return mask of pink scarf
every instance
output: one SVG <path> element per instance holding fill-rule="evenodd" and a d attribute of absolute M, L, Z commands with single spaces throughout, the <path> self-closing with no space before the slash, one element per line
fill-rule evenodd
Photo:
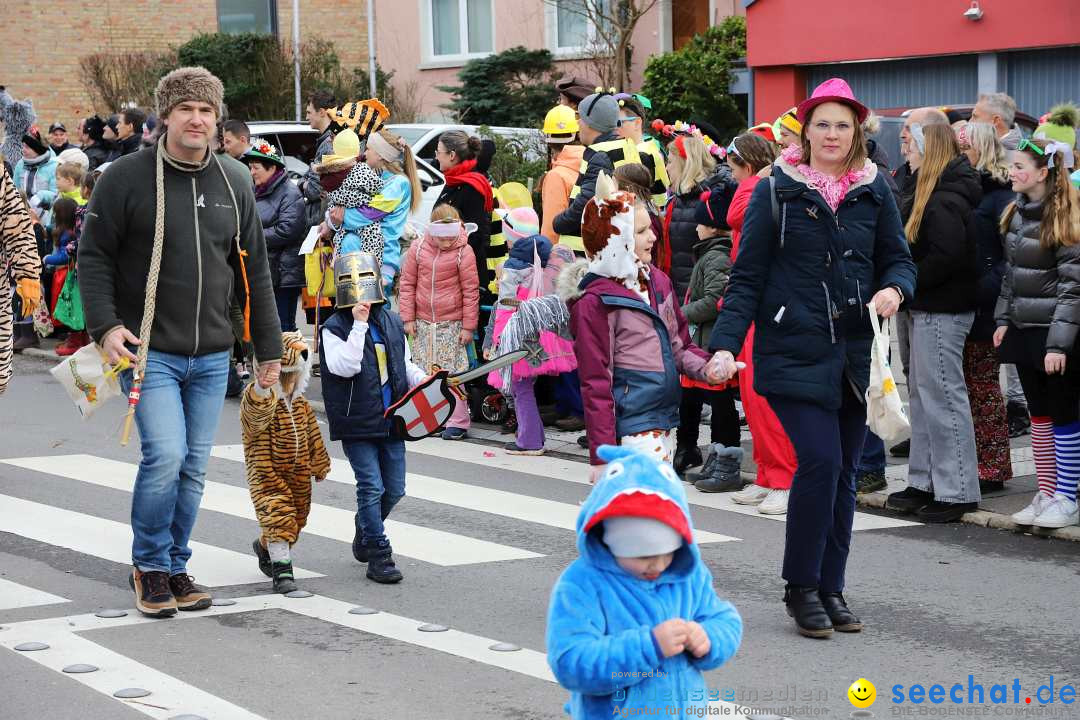
<path fill-rule="evenodd" d="M 801 163 L 802 147 L 795 145 L 791 145 L 782 152 L 781 156 L 784 161 L 793 166 L 806 177 L 808 187 L 817 191 L 835 213 L 839 205 L 843 200 L 851 185 L 862 179 L 866 173 L 866 169 L 851 170 L 840 177 L 836 178 L 814 169 L 807 164 Z"/>

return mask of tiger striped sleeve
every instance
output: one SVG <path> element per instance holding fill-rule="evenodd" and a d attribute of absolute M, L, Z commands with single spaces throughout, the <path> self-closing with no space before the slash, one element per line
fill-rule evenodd
<path fill-rule="evenodd" d="M 250 383 L 242 395 L 240 416 L 243 442 L 245 446 L 262 436 L 270 426 L 275 414 L 277 403 L 277 393 L 275 388 L 271 388 L 267 391 L 260 392 L 255 383 Z"/>
<path fill-rule="evenodd" d="M 1 166 L 0 169 L 0 231 L 3 255 L 10 264 L 12 276 L 16 281 L 24 279 L 38 279 L 40 274 L 40 264 L 33 227 L 29 213 L 16 188 L 13 180 Z"/>
<path fill-rule="evenodd" d="M 310 454 L 310 468 L 312 476 L 323 480 L 329 473 L 331 466 L 331 461 L 327 451 L 313 410 L 310 405 L 305 403 L 304 410 L 305 422 L 307 426 L 308 438 L 308 447 Z"/>

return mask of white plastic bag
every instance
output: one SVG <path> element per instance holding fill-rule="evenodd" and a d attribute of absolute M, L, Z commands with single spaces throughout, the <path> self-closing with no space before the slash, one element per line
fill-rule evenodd
<path fill-rule="evenodd" d="M 866 422 L 872 432 L 886 442 L 896 442 L 910 437 L 910 423 L 907 417 L 888 361 L 890 342 L 890 324 L 888 320 L 884 320 L 884 330 L 879 321 L 875 306 L 872 302 L 868 306 L 874 333 L 874 340 L 871 350 L 869 385 L 866 392 Z"/>
<path fill-rule="evenodd" d="M 117 377 L 117 373 L 130 365 L 125 359 L 116 368 L 112 368 L 96 343 L 89 343 L 50 370 L 53 376 L 65 389 L 84 419 L 88 417 L 104 403 L 112 398 L 121 396 L 122 392 Z"/>

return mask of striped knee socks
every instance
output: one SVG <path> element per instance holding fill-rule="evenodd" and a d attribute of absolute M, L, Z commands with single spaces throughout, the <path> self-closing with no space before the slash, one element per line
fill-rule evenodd
<path fill-rule="evenodd" d="M 1075 502 L 1077 495 L 1077 486 L 1080 475 L 1080 421 L 1075 421 L 1066 425 L 1057 425 L 1053 427 L 1057 472 L 1057 477 L 1055 493 Z M 1042 483 L 1040 478 L 1040 487 Z"/>
<path fill-rule="evenodd" d="M 1039 491 L 1048 497 L 1053 497 L 1056 485 L 1056 467 L 1054 433 L 1054 428 L 1050 417 L 1036 416 L 1032 415 L 1031 420 L 1031 443 Z"/>

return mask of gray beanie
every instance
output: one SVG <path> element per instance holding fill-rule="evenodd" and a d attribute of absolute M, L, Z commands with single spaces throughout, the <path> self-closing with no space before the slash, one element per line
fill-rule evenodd
<path fill-rule="evenodd" d="M 615 130 L 618 125 L 619 111 L 619 104 L 612 95 L 595 93 L 586 97 L 578 106 L 579 120 L 597 132 L 606 133 Z"/>

